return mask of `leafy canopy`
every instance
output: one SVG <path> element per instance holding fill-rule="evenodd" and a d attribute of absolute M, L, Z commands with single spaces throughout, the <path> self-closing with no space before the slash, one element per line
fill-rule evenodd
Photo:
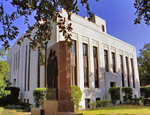
<path fill-rule="evenodd" d="M 13 22 L 21 17 L 24 17 L 24 23 L 28 25 L 28 29 L 27 33 L 29 33 L 25 36 L 23 37 L 28 37 L 31 41 L 31 46 L 33 49 L 38 46 L 38 47 L 42 48 L 44 47 L 44 43 L 48 40 L 50 40 L 52 27 L 52 22 L 56 22 L 56 21 L 59 11 L 60 8 L 64 8 L 67 11 L 68 15 L 68 20 L 71 20 L 71 14 L 73 13 L 77 13 L 79 12 L 78 3 L 79 1 L 77 0 L 13 0 L 9 1 L 5 0 L 12 5 L 15 9 L 12 13 L 13 14 L 8 14 L 8 13 L 4 11 L 4 6 L 3 1 L 0 1 L 0 22 L 3 26 L 3 34 L 0 35 L 0 41 L 4 42 L 3 43 L 3 45 L 6 49 L 9 48 L 9 40 L 14 40 L 18 34 L 19 33 L 17 25 L 16 27 Z M 90 20 L 92 18 L 93 14 L 90 10 L 88 0 L 80 0 L 80 3 L 83 7 L 84 5 L 87 10 L 87 14 Z M 30 26 L 29 21 L 29 17 L 30 15 L 34 15 L 34 19 L 38 22 L 32 26 Z M 34 39 L 31 39 L 31 31 L 36 28 L 37 30 L 36 34 L 34 37 Z M 42 19 L 44 23 L 39 23 Z M 18 41 L 18 44 L 20 44 L 20 41 Z M 94 0 L 97 1 L 99 0 Z"/>
<path fill-rule="evenodd" d="M 150 0 L 135 0 L 134 7 L 135 5 L 136 10 L 135 15 L 136 13 L 137 17 L 134 21 L 135 24 L 140 24 L 141 20 L 144 19 L 145 23 L 148 25 L 150 25 Z"/>
<path fill-rule="evenodd" d="M 144 86 L 150 84 L 150 43 L 147 43 L 147 45 L 146 43 L 142 49 L 140 49 L 140 53 L 138 59 L 138 64 L 139 70 L 140 80 L 141 86 Z"/>

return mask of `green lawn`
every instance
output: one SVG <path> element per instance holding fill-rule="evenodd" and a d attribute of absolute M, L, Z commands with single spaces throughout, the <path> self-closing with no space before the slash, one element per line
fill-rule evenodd
<path fill-rule="evenodd" d="M 97 109 L 93 110 L 89 110 L 79 111 L 76 113 L 83 113 L 85 115 L 90 115 L 94 114 L 92 115 L 108 114 L 148 114 L 150 115 L 150 106 L 143 106 L 129 105 L 121 105 L 119 106 L 114 106 L 102 108 Z"/>
<path fill-rule="evenodd" d="M 0 107 L 0 114 L 4 109 L 5 108 Z"/>

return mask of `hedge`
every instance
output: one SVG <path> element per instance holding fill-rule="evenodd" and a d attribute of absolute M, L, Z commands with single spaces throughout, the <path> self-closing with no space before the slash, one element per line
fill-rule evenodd
<path fill-rule="evenodd" d="M 0 104 L 4 106 L 8 105 L 9 104 L 14 104 L 18 102 L 20 100 L 18 100 L 20 88 L 16 87 L 7 87 L 4 89 L 11 92 L 9 95 L 5 96 L 3 96 L 0 100 Z"/>
<path fill-rule="evenodd" d="M 150 97 L 150 87 L 142 87 L 140 88 L 141 96 L 144 96 L 146 98 Z"/>
<path fill-rule="evenodd" d="M 36 108 L 37 107 L 41 106 L 39 105 L 43 106 L 43 101 L 46 100 L 46 88 L 35 88 L 33 92 L 33 95 Z"/>
<path fill-rule="evenodd" d="M 120 88 L 118 87 L 110 87 L 109 90 L 110 96 L 111 94 L 111 101 L 113 105 L 118 101 L 116 100 L 120 100 Z"/>
<path fill-rule="evenodd" d="M 123 87 L 122 90 L 123 93 L 125 93 L 125 99 L 124 97 L 125 101 L 129 99 L 132 99 L 133 92 L 131 87 Z"/>
<path fill-rule="evenodd" d="M 74 100 L 74 105 L 77 107 L 74 109 L 79 110 L 79 102 L 81 101 L 82 93 L 79 87 L 74 85 L 72 86 L 71 87 L 71 95 L 73 102 Z"/>
<path fill-rule="evenodd" d="M 100 100 L 95 103 L 97 103 L 97 107 L 108 107 L 106 106 L 110 105 L 111 101 L 110 103 L 110 100 Z"/>

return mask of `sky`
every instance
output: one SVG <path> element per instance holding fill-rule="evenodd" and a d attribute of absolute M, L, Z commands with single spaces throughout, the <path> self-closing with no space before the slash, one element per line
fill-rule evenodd
<path fill-rule="evenodd" d="M 139 54 L 139 49 L 141 49 L 146 43 L 150 43 L 150 26 L 147 26 L 142 20 L 141 24 L 135 25 L 134 26 L 135 13 L 136 9 L 134 7 L 134 0 L 99 0 L 99 2 L 95 2 L 95 0 L 89 0 L 91 11 L 95 13 L 94 14 L 106 20 L 106 26 L 107 32 L 108 34 L 113 36 L 136 47 L 137 53 L 138 56 Z M 11 47 L 21 35 L 27 30 L 27 26 L 24 24 L 23 19 L 24 18 L 22 18 L 14 22 L 19 28 L 19 32 L 21 33 L 17 36 L 16 40 L 11 41 L 10 43 Z M 79 8 L 80 10 L 79 15 L 83 17 L 86 16 L 86 11 L 79 3 Z M 4 7 L 5 5 L 5 10 L 10 13 L 13 9 L 11 5 L 10 6 L 8 2 L 5 2 Z M 31 25 L 35 23 L 33 16 L 32 15 L 29 19 Z M 0 24 L 0 32 L 1 30 L 2 24 L 1 26 Z"/>

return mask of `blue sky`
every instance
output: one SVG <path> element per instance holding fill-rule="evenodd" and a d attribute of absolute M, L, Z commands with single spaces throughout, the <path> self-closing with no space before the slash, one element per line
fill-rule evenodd
<path fill-rule="evenodd" d="M 94 0 L 89 0 L 89 1 L 91 8 L 91 9 L 95 14 L 96 15 L 106 20 L 107 32 L 109 34 L 132 45 L 136 47 L 137 52 L 137 56 L 139 53 L 139 49 L 141 49 L 144 45 L 144 44 L 149 42 L 150 44 L 150 27 L 145 24 L 143 20 L 140 25 L 134 25 L 134 20 L 136 16 L 134 14 L 136 10 L 134 7 L 133 2 L 134 4 L 134 0 L 99 0 L 99 2 L 95 2 Z M 20 19 L 15 22 L 15 23 L 19 28 L 19 30 L 20 34 L 18 35 L 16 40 L 10 42 L 11 46 L 16 42 L 16 41 L 27 29 L 26 25 L 24 25 L 23 19 Z M 8 2 L 5 2 L 5 9 L 7 12 L 11 12 L 13 9 L 9 4 Z M 82 16 L 86 16 L 86 12 L 85 8 L 82 8 L 80 4 L 80 11 L 79 15 Z M 30 23 L 33 24 L 34 24 L 34 18 L 32 17 L 30 17 Z M 0 24 L 0 32 L 2 26 Z"/>

